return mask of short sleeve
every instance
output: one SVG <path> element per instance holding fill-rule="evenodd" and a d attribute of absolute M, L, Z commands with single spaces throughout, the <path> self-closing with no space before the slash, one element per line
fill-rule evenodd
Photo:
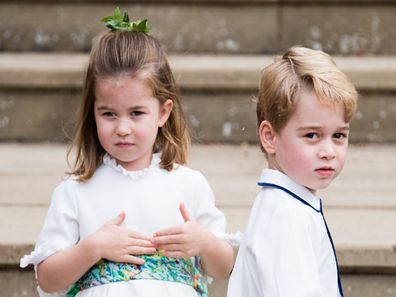
<path fill-rule="evenodd" d="M 215 200 L 213 192 L 207 180 L 201 173 L 197 172 L 196 184 L 194 186 L 195 190 L 194 213 L 194 218 L 203 226 L 208 229 L 212 232 L 219 237 L 223 237 L 225 233 L 226 225 L 226 220 L 224 215 L 215 205 Z"/>
<path fill-rule="evenodd" d="M 79 233 L 78 214 L 74 192 L 75 181 L 69 179 L 64 181 L 54 190 L 49 208 L 45 218 L 44 224 L 36 243 L 34 251 L 32 251 L 30 255 L 25 255 L 20 262 L 20 266 L 23 268 L 31 264 L 35 265 L 35 266 L 53 254 L 76 244 L 79 239 Z"/>
<path fill-rule="evenodd" d="M 318 248 L 315 245 L 316 240 L 314 240 L 315 233 L 312 229 L 313 218 L 308 215 L 305 211 L 299 211 L 294 208 L 278 210 L 274 215 L 271 221 L 271 227 L 266 242 L 269 253 L 266 253 L 266 259 L 259 259 L 258 269 L 259 273 L 266 273 L 266 278 L 259 279 L 267 279 L 270 274 L 270 296 L 287 297 L 285 296 L 304 297 L 318 297 L 323 296 L 320 280 L 319 271 L 319 261 L 317 253 Z M 262 292 L 268 292 L 268 287 L 266 282 L 260 282 Z"/>

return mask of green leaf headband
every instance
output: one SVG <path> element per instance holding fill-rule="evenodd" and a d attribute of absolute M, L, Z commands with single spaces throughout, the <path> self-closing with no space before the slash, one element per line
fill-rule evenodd
<path fill-rule="evenodd" d="M 134 21 L 135 22 L 130 22 L 128 13 L 126 12 L 125 12 L 123 17 L 121 13 L 119 7 L 117 7 L 114 12 L 114 15 L 105 17 L 101 20 L 107 25 L 105 26 L 109 28 L 113 31 L 118 30 L 122 31 L 137 32 L 142 32 L 146 34 L 149 34 L 151 29 L 147 21 L 147 19 Z"/>

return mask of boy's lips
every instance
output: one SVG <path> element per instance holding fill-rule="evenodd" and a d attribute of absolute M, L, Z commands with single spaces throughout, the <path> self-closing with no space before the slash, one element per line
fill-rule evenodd
<path fill-rule="evenodd" d="M 320 176 L 324 177 L 328 177 L 332 175 L 335 171 L 335 169 L 331 167 L 321 167 L 317 169 L 315 169 L 315 173 L 316 171 Z"/>

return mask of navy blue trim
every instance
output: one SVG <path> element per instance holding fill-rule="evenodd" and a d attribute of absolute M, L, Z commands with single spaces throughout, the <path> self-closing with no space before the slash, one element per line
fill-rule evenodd
<path fill-rule="evenodd" d="M 327 234 L 330 240 L 330 241 L 333 251 L 336 263 L 337 273 L 337 277 L 339 290 L 342 297 L 344 297 L 341 280 L 339 268 L 338 261 L 335 249 L 335 245 L 334 245 L 332 237 L 330 232 L 322 210 L 322 200 L 321 203 L 321 214 L 326 228 Z"/>
<path fill-rule="evenodd" d="M 285 192 L 292 196 L 296 199 L 300 201 L 302 203 L 310 207 L 314 210 L 319 213 L 321 213 L 321 205 L 320 203 L 320 208 L 319 210 L 314 207 L 303 199 L 297 195 L 286 188 L 283 187 L 276 184 L 270 183 L 259 182 L 258 185 L 261 186 L 265 186 L 274 187 L 284 191 Z"/>
<path fill-rule="evenodd" d="M 341 282 L 340 271 L 339 272 L 338 262 L 337 258 L 334 244 L 328 227 L 323 213 L 322 202 L 320 199 L 320 209 L 318 210 L 311 205 L 303 199 L 297 195 L 286 188 L 283 187 L 276 184 L 260 182 L 257 184 L 260 186 L 264 186 L 273 187 L 281 190 L 285 192 L 291 196 L 305 205 L 308 206 L 317 212 L 321 214 L 327 233 L 328 237 L 330 241 L 335 259 L 337 272 L 337 280 L 339 291 L 342 297 L 344 297 L 344 295 Z"/>

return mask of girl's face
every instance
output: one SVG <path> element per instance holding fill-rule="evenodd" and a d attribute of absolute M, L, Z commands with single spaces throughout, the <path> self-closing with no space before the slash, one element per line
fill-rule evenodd
<path fill-rule="evenodd" d="M 344 113 L 343 108 L 339 103 L 335 106 L 326 106 L 321 104 L 317 99 L 316 95 L 312 92 L 305 91 L 300 93 L 295 111 L 283 129 L 279 133 L 275 133 L 274 142 L 274 154 L 270 161 L 270 167 L 277 169 L 283 172 L 298 183 L 313 191 L 327 187 L 331 182 L 340 172 L 344 165 L 348 143 L 349 124 L 344 121 Z"/>
<path fill-rule="evenodd" d="M 152 90 L 147 83 L 143 80 L 125 75 L 103 79 L 98 81 L 95 90 L 95 98 L 94 111 L 99 141 L 106 152 L 118 161 L 116 162 L 126 169 L 133 171 L 140 170 L 149 166 L 153 152 L 153 148 L 158 132 L 158 128 L 163 126 L 167 120 L 172 108 L 172 100 L 167 100 L 161 107 L 159 102 L 154 96 Z"/>

